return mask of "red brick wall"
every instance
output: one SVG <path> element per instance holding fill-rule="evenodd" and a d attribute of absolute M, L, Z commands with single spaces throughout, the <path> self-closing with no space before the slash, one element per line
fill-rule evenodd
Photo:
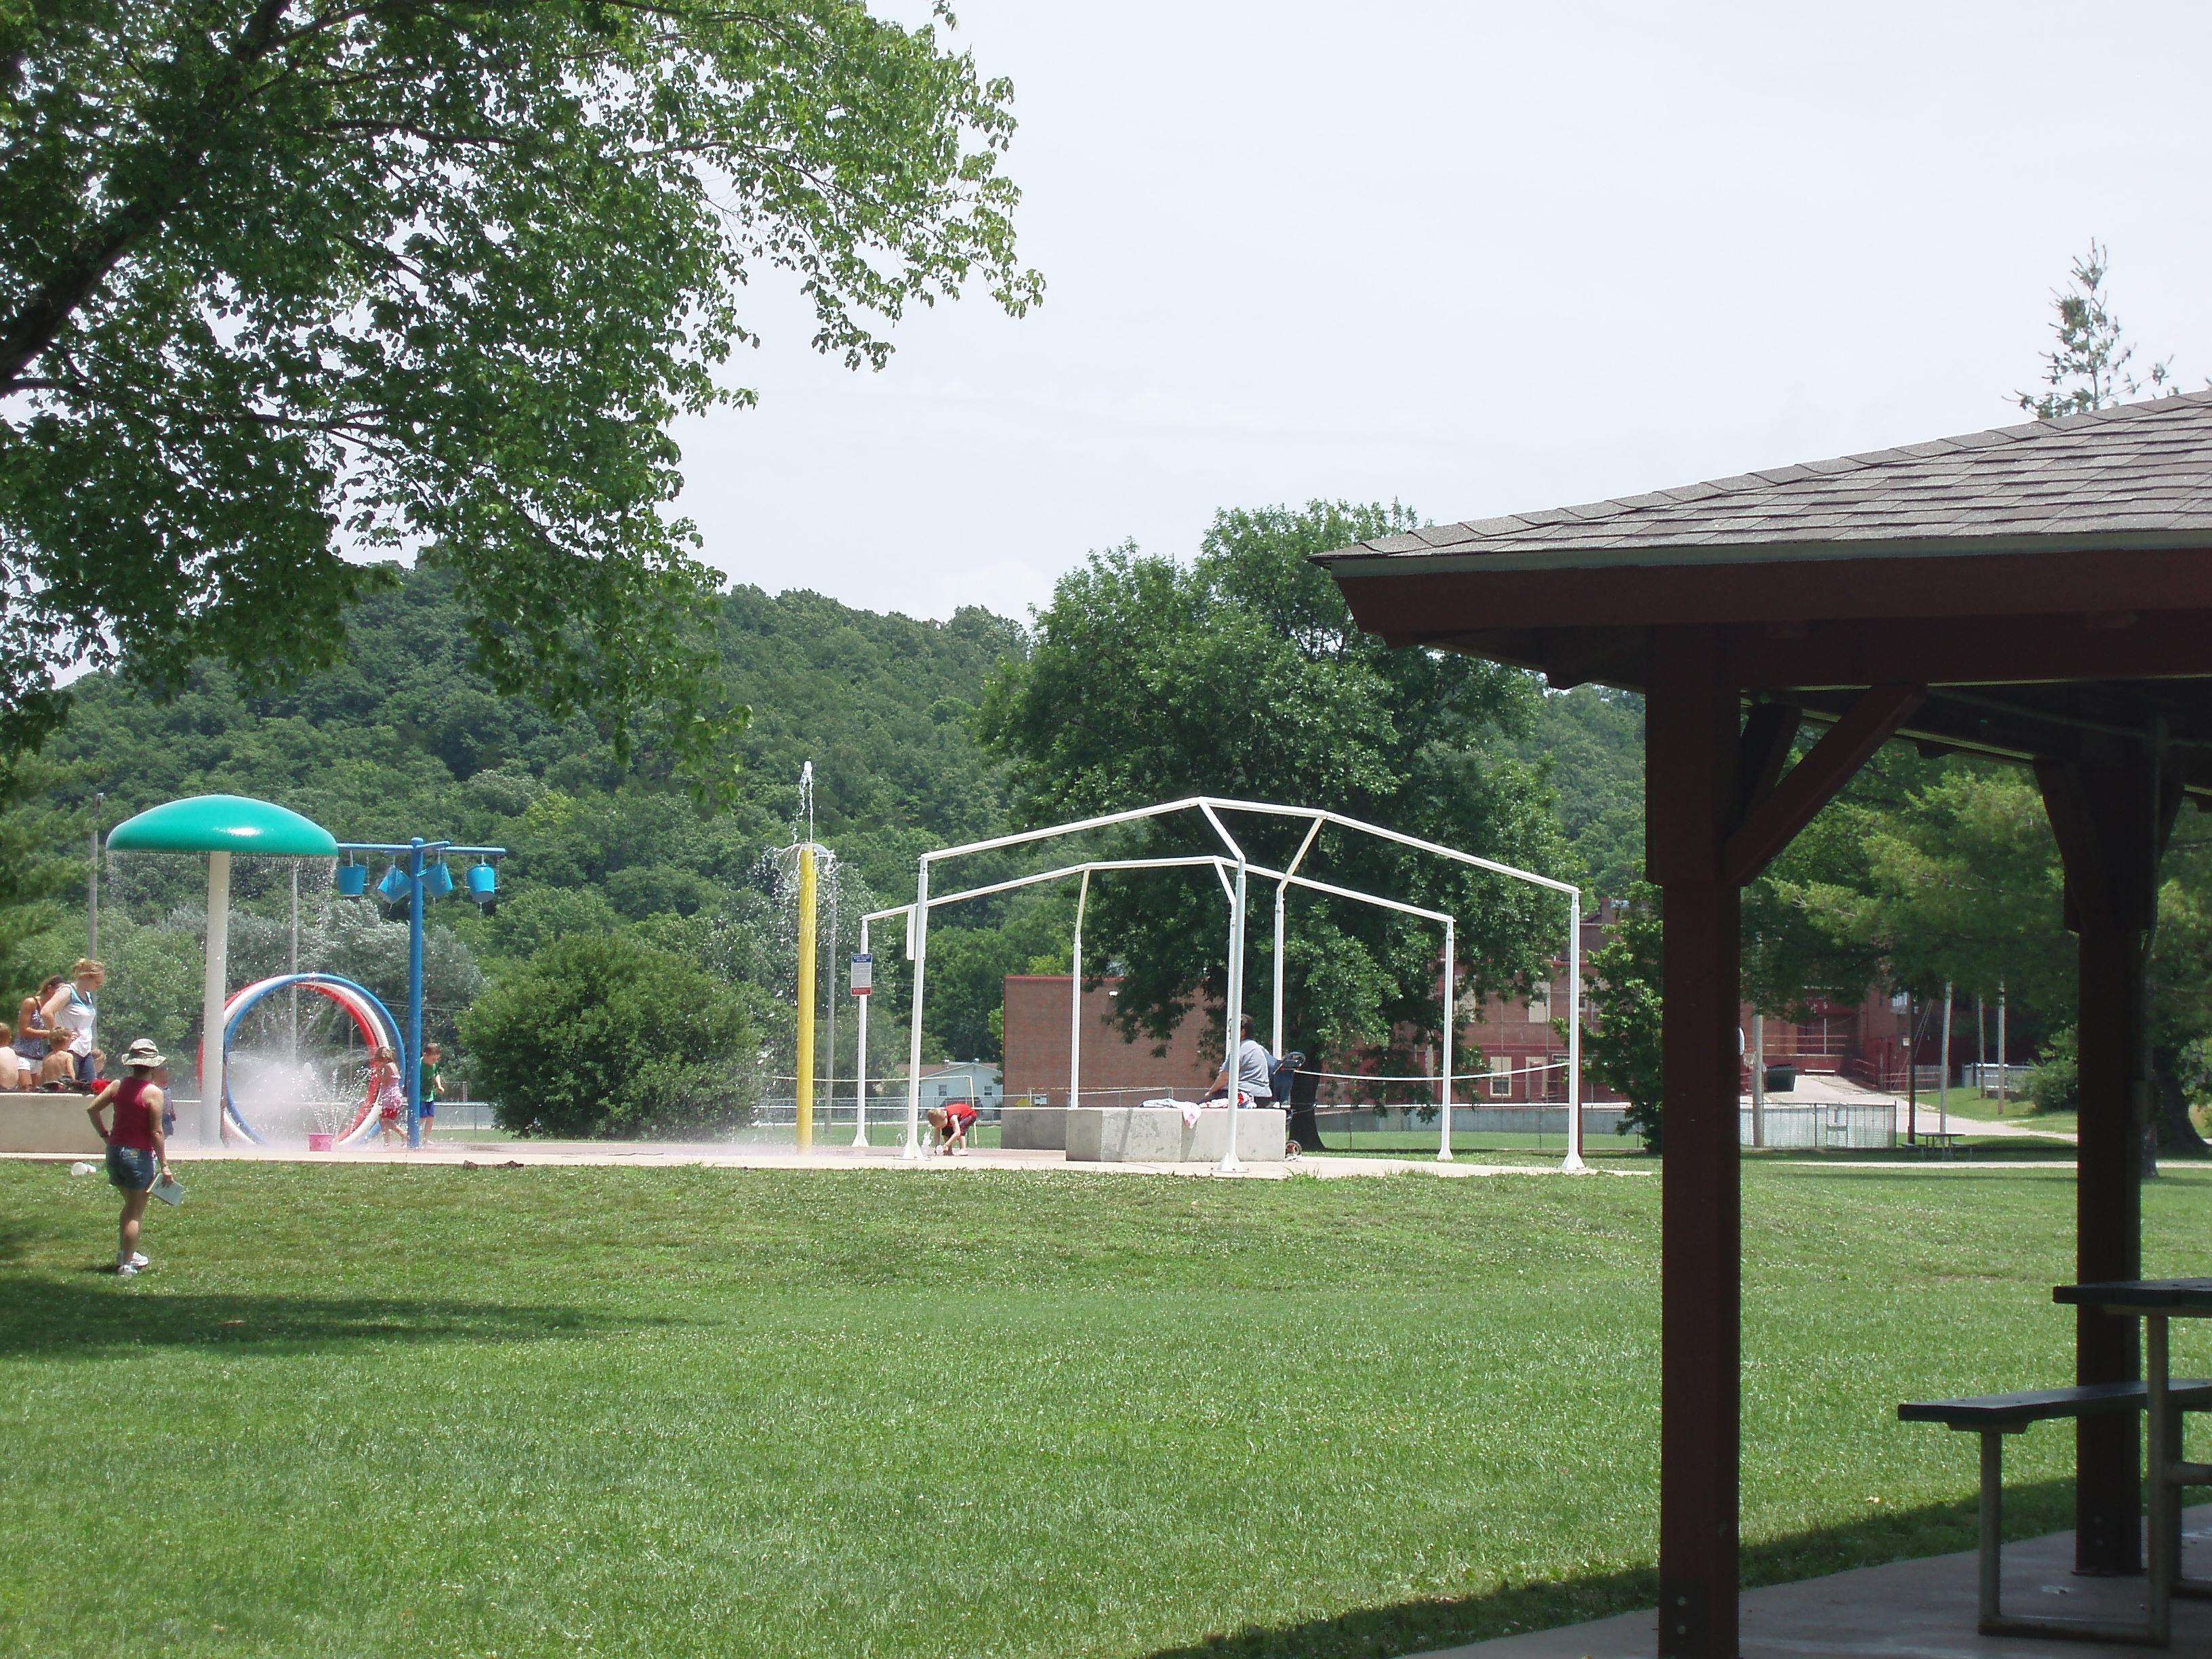
<path fill-rule="evenodd" d="M 1208 1088 L 1218 1073 L 1219 1055 L 1207 1052 L 1205 1017 L 1195 1012 L 1177 1028 L 1163 1054 L 1155 1054 L 1151 1039 L 1127 1041 L 1110 1022 L 1119 980 L 1109 979 L 1085 987 L 1081 1083 L 1085 1091 L 1127 1090 L 1121 1099 L 1133 1104 L 1146 1091 L 1188 1093 Z M 1008 975 L 1004 983 L 1004 1087 L 1007 1101 L 1035 1094 L 1064 1104 L 1068 1085 L 1071 980 L 1067 975 Z"/>

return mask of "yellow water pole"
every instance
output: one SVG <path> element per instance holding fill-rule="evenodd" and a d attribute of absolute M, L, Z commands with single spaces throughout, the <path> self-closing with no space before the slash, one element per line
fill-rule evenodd
<path fill-rule="evenodd" d="M 813 1136 L 813 1096 L 815 1057 L 816 946 L 817 892 L 816 852 L 811 842 L 799 848 L 799 898 L 796 1071 L 796 1146 L 802 1152 L 811 1150 Z"/>

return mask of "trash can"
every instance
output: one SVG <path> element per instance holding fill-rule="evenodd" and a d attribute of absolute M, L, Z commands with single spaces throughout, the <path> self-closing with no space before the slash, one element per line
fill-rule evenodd
<path fill-rule="evenodd" d="M 1764 1070 L 1764 1090 L 1767 1094 L 1794 1092 L 1796 1073 L 1793 1064 L 1768 1064 Z"/>

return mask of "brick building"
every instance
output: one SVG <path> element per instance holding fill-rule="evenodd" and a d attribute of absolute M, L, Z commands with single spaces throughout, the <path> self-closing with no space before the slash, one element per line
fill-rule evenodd
<path fill-rule="evenodd" d="M 1131 1104 L 1150 1094 L 1190 1093 L 1209 1087 L 1220 1065 L 1202 1016 L 1186 1018 L 1159 1055 L 1150 1039 L 1127 1040 L 1111 1022 L 1120 981 L 1108 978 L 1087 985 L 1084 996 L 1081 1087 L 1086 1097 L 1096 1091 L 1103 1105 L 1109 1093 Z M 1043 1104 L 1066 1104 L 1068 1086 L 1072 979 L 1067 975 L 1008 975 L 1004 984 L 1004 1091 L 1008 1100 L 1030 1097 Z"/>
<path fill-rule="evenodd" d="M 1549 986 L 1534 998 L 1462 997 L 1455 1097 L 1468 1105 L 1565 1099 L 1565 1049 L 1552 1022 L 1564 1015 L 1568 988 L 1563 964 Z M 1085 988 L 1081 1086 L 1085 1093 L 1133 1101 L 1149 1094 L 1201 1091 L 1212 1083 L 1220 1060 L 1203 1018 L 1187 1018 L 1161 1054 L 1148 1038 L 1123 1038 L 1111 1018 L 1119 981 L 1109 977 Z M 1766 1059 L 1810 1073 L 1836 1073 L 1881 1087 L 1901 1089 L 1905 1018 L 1886 996 L 1870 993 L 1856 1007 L 1815 1001 L 1805 1022 L 1765 1021 Z M 1008 975 L 1004 988 L 1004 1085 L 1006 1097 L 1065 1104 L 1068 1079 L 1070 978 L 1066 975 Z M 1604 945 L 1613 913 L 1609 903 L 1583 922 L 1584 962 Z M 1334 1081 L 1322 1085 L 1323 1101 L 1371 1098 L 1357 1081 Z M 1953 1061 L 1973 1058 L 1972 1018 L 1958 1024 Z M 1582 1098 L 1592 1103 L 1617 1099 L 1585 1066 Z M 1433 1074 L 1437 1066 L 1432 1040 L 1414 1048 L 1419 1069 Z M 1753 1012 L 1745 1005 L 1739 1018 L 1748 1043 Z M 1932 1063 L 1934 1045 L 1923 1036 L 1920 1062 Z M 1266 1040 L 1266 1012 L 1255 1009 Z"/>

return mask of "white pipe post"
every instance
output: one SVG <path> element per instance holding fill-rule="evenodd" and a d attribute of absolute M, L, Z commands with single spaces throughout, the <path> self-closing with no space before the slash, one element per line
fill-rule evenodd
<path fill-rule="evenodd" d="M 1273 918 L 1271 1051 L 1279 1060 L 1285 1052 L 1285 897 L 1289 883 L 1287 876 L 1277 884 L 1273 906 Z"/>
<path fill-rule="evenodd" d="M 1941 1030 L 1941 1048 L 1938 1085 L 1939 1115 L 1939 1133 L 1948 1137 L 1948 1105 L 1949 1061 L 1953 1036 L 1954 997 L 1952 981 L 1947 981 L 1944 987 L 1944 1006 Z"/>
<path fill-rule="evenodd" d="M 228 913 L 232 856 L 225 850 L 210 854 L 204 988 L 199 1142 L 204 1148 L 219 1147 L 222 1140 L 222 1103 L 224 1093 L 223 1007 L 227 1000 Z"/>
<path fill-rule="evenodd" d="M 1752 1057 L 1750 1068 L 1752 1145 L 1755 1150 L 1765 1146 L 1765 1074 L 1764 1013 L 1754 1009 L 1753 1018 Z"/>
<path fill-rule="evenodd" d="M 1292 859 L 1278 881 L 1274 907 L 1274 929 L 1273 950 L 1273 1052 L 1279 1060 L 1285 1052 L 1285 901 L 1287 890 L 1323 825 L 1317 817 L 1311 823 Z"/>
<path fill-rule="evenodd" d="M 1568 949 L 1567 1091 L 1567 1152 L 1561 1169 L 1567 1172 L 1583 1172 L 1588 1168 L 1583 1158 L 1583 1128 L 1580 1086 L 1582 975 L 1580 954 L 1581 896 L 1579 889 L 1569 889 L 1570 920 Z"/>
<path fill-rule="evenodd" d="M 1091 872 L 1086 869 L 1082 875 L 1073 930 L 1071 960 L 1071 1010 L 1069 1073 L 1067 1109 L 1072 1110 L 1079 1105 L 1083 1006 L 1082 930 Z"/>
<path fill-rule="evenodd" d="M 920 1109 L 920 1070 L 921 1062 L 927 938 L 928 909 L 929 855 L 924 854 L 918 862 L 917 896 L 908 933 L 913 962 L 907 1126 L 907 1137 L 900 1157 L 911 1161 L 921 1156 L 919 1137 Z"/>
<path fill-rule="evenodd" d="M 855 1134 L 853 1144 L 856 1149 L 867 1146 L 866 1127 L 866 1091 L 867 1079 L 867 1030 L 869 996 L 857 997 L 856 1021 Z M 870 927 L 868 920 L 864 916 L 859 923 L 858 955 L 870 955 Z M 848 988 L 850 967 L 848 963 Z"/>
<path fill-rule="evenodd" d="M 1441 1115 L 1440 1144 L 1437 1161 L 1451 1162 L 1454 1157 L 1451 1147 L 1452 1091 L 1455 1018 L 1455 935 L 1454 923 L 1449 920 L 1445 923 L 1443 983 L 1443 1017 Z"/>
<path fill-rule="evenodd" d="M 1999 1067 L 1998 1093 L 1997 1097 L 1999 1116 L 2003 1115 L 2008 1096 L 2008 1051 L 2007 1044 L 2007 998 L 2005 985 L 2001 981 L 1999 989 L 1999 1003 L 1997 1022 L 1997 1061 Z"/>
<path fill-rule="evenodd" d="M 1227 1134 L 1224 1155 L 1217 1168 L 1222 1173 L 1238 1173 L 1246 1168 L 1237 1157 L 1237 1090 L 1240 1071 L 1241 1029 L 1243 989 L 1243 963 L 1247 896 L 1247 867 L 1240 849 L 1237 858 L 1231 918 L 1228 971 L 1228 1003 L 1225 1024 L 1228 1079 L 1228 1109 Z"/>

